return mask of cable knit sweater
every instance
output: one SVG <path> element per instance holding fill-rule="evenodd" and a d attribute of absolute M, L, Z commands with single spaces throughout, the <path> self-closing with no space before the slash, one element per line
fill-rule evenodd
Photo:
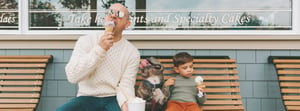
<path fill-rule="evenodd" d="M 137 72 L 140 59 L 140 55 L 137 49 L 130 43 L 124 38 L 117 42 L 107 51 L 106 51 L 99 46 L 98 43 L 102 34 L 97 33 L 80 37 L 76 43 L 71 57 L 68 63 L 65 68 L 68 80 L 72 83 L 78 83 L 78 91 L 77 96 L 94 96 L 99 97 L 116 96 L 120 106 L 127 100 L 135 96 L 134 87 Z"/>

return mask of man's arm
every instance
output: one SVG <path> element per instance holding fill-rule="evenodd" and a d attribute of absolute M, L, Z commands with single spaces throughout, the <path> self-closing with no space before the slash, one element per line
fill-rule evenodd
<path fill-rule="evenodd" d="M 120 81 L 119 85 L 117 89 L 117 96 L 118 102 L 120 106 L 120 107 L 128 100 L 135 97 L 135 90 L 134 88 L 136 80 L 136 76 L 138 69 L 140 58 L 139 53 L 138 56 L 132 57 L 130 61 L 129 59 L 129 63 L 127 63 L 127 68 L 126 68 L 124 73 Z"/>
<path fill-rule="evenodd" d="M 89 75 L 93 71 L 95 71 L 95 68 L 99 65 L 96 65 L 102 62 L 105 57 L 106 53 L 107 52 L 100 47 L 101 46 L 95 45 L 91 45 L 94 44 L 92 39 L 87 36 L 82 36 L 84 37 L 80 37 L 76 43 L 71 57 L 68 63 L 65 68 L 65 69 L 69 82 L 73 83 L 77 83 Z"/>

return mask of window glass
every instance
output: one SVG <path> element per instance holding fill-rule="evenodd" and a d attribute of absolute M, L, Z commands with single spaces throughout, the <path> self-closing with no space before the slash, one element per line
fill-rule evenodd
<path fill-rule="evenodd" d="M 145 14 L 142 16 L 137 16 L 136 21 L 144 24 L 140 26 L 145 28 L 148 30 L 245 30 L 284 30 L 291 30 L 292 26 L 292 21 L 291 0 L 236 0 L 182 0 L 178 1 L 170 0 L 147 0 L 146 3 Z"/>
<path fill-rule="evenodd" d="M 29 8 L 30 22 L 29 29 L 32 30 L 86 30 L 84 29 L 89 30 L 97 29 L 101 24 L 102 19 L 101 16 L 103 16 L 104 10 L 103 6 L 100 0 L 45 0 L 30 0 L 30 10 Z"/>
<path fill-rule="evenodd" d="M 18 30 L 18 23 L 19 25 L 18 20 L 19 19 L 18 12 L 18 0 L 0 0 L 0 30 Z"/>
<path fill-rule="evenodd" d="M 215 0 L 140 0 L 29 0 L 29 30 L 96 30 L 103 29 L 102 25 L 105 9 L 110 4 L 116 2 L 124 3 L 128 8 L 131 13 L 131 18 L 132 24 L 129 30 L 292 30 L 292 0 Z"/>
<path fill-rule="evenodd" d="M 115 2 L 125 3 L 125 1 L 120 1 L 112 0 L 114 1 L 106 0 L 30 0 L 30 10 L 29 8 L 30 22 L 29 29 L 32 30 L 96 30 L 103 29 L 102 24 L 106 7 Z"/>

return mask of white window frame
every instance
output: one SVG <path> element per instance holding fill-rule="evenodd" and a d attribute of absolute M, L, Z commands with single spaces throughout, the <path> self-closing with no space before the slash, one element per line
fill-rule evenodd
<path fill-rule="evenodd" d="M 292 20 L 292 30 L 207 30 L 175 30 L 171 31 L 159 30 L 144 31 L 140 30 L 128 30 L 124 31 L 125 36 L 126 35 L 189 35 L 193 36 L 198 35 L 300 35 L 300 0 L 293 0 L 292 9 L 293 7 Z M 99 32 L 96 30 L 50 30 L 28 30 L 29 25 L 28 27 L 29 17 L 28 12 L 29 2 L 26 0 L 19 0 L 19 23 L 19 30 L 0 30 L 0 37 L 4 34 L 9 34 L 32 35 L 39 34 L 39 35 L 43 34 L 48 35 L 58 35 L 65 34 L 69 35 L 80 34 L 85 34 L 93 32 Z M 101 29 L 100 32 L 102 31 Z"/>

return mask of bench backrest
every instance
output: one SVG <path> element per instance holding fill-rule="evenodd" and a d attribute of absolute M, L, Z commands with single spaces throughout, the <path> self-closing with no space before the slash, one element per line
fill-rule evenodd
<path fill-rule="evenodd" d="M 47 63 L 52 60 L 52 56 L 45 55 L 37 56 L 36 55 L 32 56 L 28 55 L 24 56 L 17 56 L 1 55 L 0 58 L 0 111 L 34 111 L 38 105 L 41 93 L 44 76 L 45 70 Z"/>
<path fill-rule="evenodd" d="M 206 111 L 244 111 L 244 109 L 241 96 L 240 95 L 240 90 L 239 86 L 240 86 L 237 68 L 237 66 L 234 59 L 230 59 L 228 56 L 194 56 L 194 74 L 195 76 L 199 75 L 203 77 L 204 79 L 204 83 L 206 87 L 205 91 L 207 95 L 207 100 L 202 108 Z M 175 76 L 177 75 L 173 69 L 172 57 L 171 56 L 167 57 L 157 57 L 153 56 L 156 58 L 160 60 L 160 61 L 163 65 L 165 67 L 164 74 L 165 79 L 166 79 L 171 76 Z M 141 72 L 140 70 L 139 73 L 137 77 L 137 86 L 139 84 L 142 78 L 140 74 Z M 148 57 L 142 57 L 142 59 L 146 58 Z"/>
<path fill-rule="evenodd" d="M 270 56 L 269 58 L 269 62 L 274 64 L 278 78 L 281 93 L 283 102 L 287 111 L 300 111 L 300 56 Z"/>

